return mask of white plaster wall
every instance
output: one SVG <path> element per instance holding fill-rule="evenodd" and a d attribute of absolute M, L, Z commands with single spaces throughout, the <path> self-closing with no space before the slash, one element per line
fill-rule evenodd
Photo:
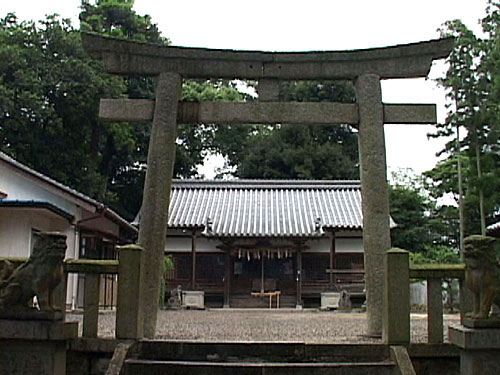
<path fill-rule="evenodd" d="M 361 231 L 356 233 L 350 233 L 347 237 L 345 233 L 336 233 L 335 244 L 335 253 L 362 253 L 364 248 L 363 247 L 363 241 L 361 235 Z M 329 253 L 332 239 L 331 240 L 332 234 L 330 233 L 326 233 L 325 237 L 319 239 L 315 239 L 307 241 L 306 246 L 310 247 L 305 252 L 325 253 Z"/>
<path fill-rule="evenodd" d="M 43 231 L 58 231 L 64 233 L 67 237 L 67 247 L 66 257 L 73 257 L 74 251 L 74 230 L 67 220 L 61 218 L 42 210 L 38 210 L 2 208 L 0 211 L 0 256 L 13 257 L 28 257 L 30 253 L 31 243 L 31 235 L 32 229 Z"/>
<path fill-rule="evenodd" d="M 32 229 L 43 231 L 56 231 L 61 232 L 67 236 L 67 243 L 66 258 L 78 258 L 78 239 L 73 226 L 66 220 L 59 217 L 54 214 L 41 210 L 2 208 L 0 210 L 0 256 L 5 257 L 29 257 L 30 253 L 32 237 Z M 69 275 L 68 280 L 66 304 L 70 305 L 75 297 L 76 275 Z"/>
<path fill-rule="evenodd" d="M 7 194 L 7 200 L 36 200 L 49 202 L 73 215 L 77 215 L 78 210 L 75 204 L 64 198 L 31 181 L 26 177 L 12 170 L 12 168 L 8 167 L 4 164 L 0 163 L 0 191 L 1 191 Z"/>
<path fill-rule="evenodd" d="M 328 253 L 330 252 L 331 242 L 331 234 L 327 233 L 325 237 L 318 239 L 308 240 L 305 245 L 309 247 L 308 249 L 303 252 L 315 252 Z"/>
<path fill-rule="evenodd" d="M 410 283 L 410 305 L 426 305 L 427 301 L 427 282 L 425 281 L 420 281 L 418 282 Z"/>
<path fill-rule="evenodd" d="M 358 237 L 354 237 L 350 238 L 336 238 L 335 247 L 335 253 L 362 253 L 364 248 L 363 245 L 363 239 Z"/>
<path fill-rule="evenodd" d="M 335 244 L 337 253 L 363 253 L 363 242 L 361 237 L 342 237 L 340 238 L 336 238 Z M 191 236 L 183 237 L 177 236 L 175 237 L 167 237 L 165 251 L 174 253 L 187 252 L 191 252 Z M 308 249 L 303 252 L 326 253 L 330 253 L 331 239 L 332 235 L 330 233 L 326 233 L 324 237 L 317 239 L 312 239 L 305 242 Z M 220 244 L 220 241 L 201 237 L 197 237 L 197 252 L 220 252 L 222 251 L 216 247 Z M 287 246 L 284 243 L 284 248 Z"/>
<path fill-rule="evenodd" d="M 192 252 L 191 237 L 167 237 L 165 249 L 166 252 Z M 206 238 L 202 237 L 197 237 L 196 242 L 196 252 L 223 252 L 216 246 L 220 245 L 220 241 Z"/>

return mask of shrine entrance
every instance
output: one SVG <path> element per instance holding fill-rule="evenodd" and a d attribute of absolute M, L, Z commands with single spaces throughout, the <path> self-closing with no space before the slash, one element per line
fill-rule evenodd
<path fill-rule="evenodd" d="M 146 337 L 154 337 L 155 333 L 162 259 L 165 247 L 167 219 L 175 153 L 176 129 L 178 123 L 189 124 L 205 123 L 228 124 L 268 124 L 351 125 L 358 128 L 363 208 L 363 233 L 368 335 L 381 336 L 385 308 L 383 300 L 385 279 L 384 254 L 390 247 L 389 213 L 383 124 L 436 124 L 436 109 L 434 104 L 382 104 L 380 80 L 387 79 L 426 77 L 433 60 L 447 57 L 453 46 L 453 39 L 443 39 L 412 44 L 362 50 L 281 53 L 273 52 L 221 50 L 159 46 L 83 33 L 84 46 L 89 53 L 102 56 L 108 72 L 116 74 L 152 76 L 158 77 L 155 100 L 101 100 L 100 117 L 105 120 L 118 121 L 153 121 L 150 141 L 139 238 L 139 244 L 146 249 L 142 294 L 144 314 L 144 333 Z M 258 81 L 258 101 L 245 103 L 204 102 L 198 103 L 179 102 L 182 80 L 191 78 L 249 79 Z M 355 84 L 357 102 L 353 104 L 329 103 L 279 102 L 279 82 L 285 80 L 352 80 Z"/>

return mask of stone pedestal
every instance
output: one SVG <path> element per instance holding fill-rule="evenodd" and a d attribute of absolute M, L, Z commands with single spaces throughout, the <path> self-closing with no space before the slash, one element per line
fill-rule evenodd
<path fill-rule="evenodd" d="M 0 319 L 0 375 L 26 375 L 30 374 L 45 375 L 64 375 L 66 372 L 66 340 L 77 337 L 78 331 L 78 323 L 66 323 L 62 321 L 35 320 L 20 320 Z"/>
<path fill-rule="evenodd" d="M 339 307 L 340 293 L 338 292 L 322 292 L 321 295 L 321 310 L 338 309 Z"/>
<path fill-rule="evenodd" d="M 496 375 L 500 374 L 500 328 L 470 328 L 461 326 L 449 326 L 449 341 L 461 348 L 460 361 L 461 375 Z"/>
<path fill-rule="evenodd" d="M 204 303 L 204 291 L 182 291 L 182 306 L 188 308 L 200 309 L 204 309 L 205 308 Z"/>

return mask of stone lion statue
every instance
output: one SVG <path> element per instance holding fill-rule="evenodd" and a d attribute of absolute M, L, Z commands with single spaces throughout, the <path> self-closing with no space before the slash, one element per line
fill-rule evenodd
<path fill-rule="evenodd" d="M 488 319 L 493 302 L 500 306 L 500 261 L 497 240 L 493 237 L 477 235 L 473 235 L 464 239 L 464 258 L 466 266 L 466 284 L 472 292 L 473 298 L 473 311 L 467 314 L 468 317 L 475 319 Z"/>
<path fill-rule="evenodd" d="M 53 292 L 63 278 L 63 262 L 66 250 L 66 236 L 56 232 L 41 232 L 36 235 L 35 244 L 31 255 L 28 261 L 15 269 L 9 261 L 4 261 L 0 268 L 0 314 L 14 315 L 17 313 L 36 312 L 32 305 L 32 299 L 36 296 L 40 311 L 61 311 L 54 304 L 54 299 Z"/>

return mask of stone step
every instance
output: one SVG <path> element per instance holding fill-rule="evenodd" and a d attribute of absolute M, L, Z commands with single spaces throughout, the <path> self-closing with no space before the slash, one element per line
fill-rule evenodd
<path fill-rule="evenodd" d="M 395 370 L 395 365 L 392 361 L 375 362 L 353 363 L 342 363 L 322 362 L 308 363 L 298 362 L 294 363 L 272 362 L 223 362 L 201 361 L 167 361 L 136 359 L 128 359 L 125 363 L 128 374 L 139 374 L 158 375 L 162 374 L 177 375 L 253 375 L 339 375 L 392 375 Z"/>
<path fill-rule="evenodd" d="M 145 340 L 136 344 L 133 357 L 148 360 L 170 360 L 203 361 L 210 360 L 240 362 L 256 361 L 263 362 L 380 362 L 390 358 L 389 347 L 381 344 L 309 344 L 301 342 L 214 342 L 184 341 L 167 341 Z"/>

